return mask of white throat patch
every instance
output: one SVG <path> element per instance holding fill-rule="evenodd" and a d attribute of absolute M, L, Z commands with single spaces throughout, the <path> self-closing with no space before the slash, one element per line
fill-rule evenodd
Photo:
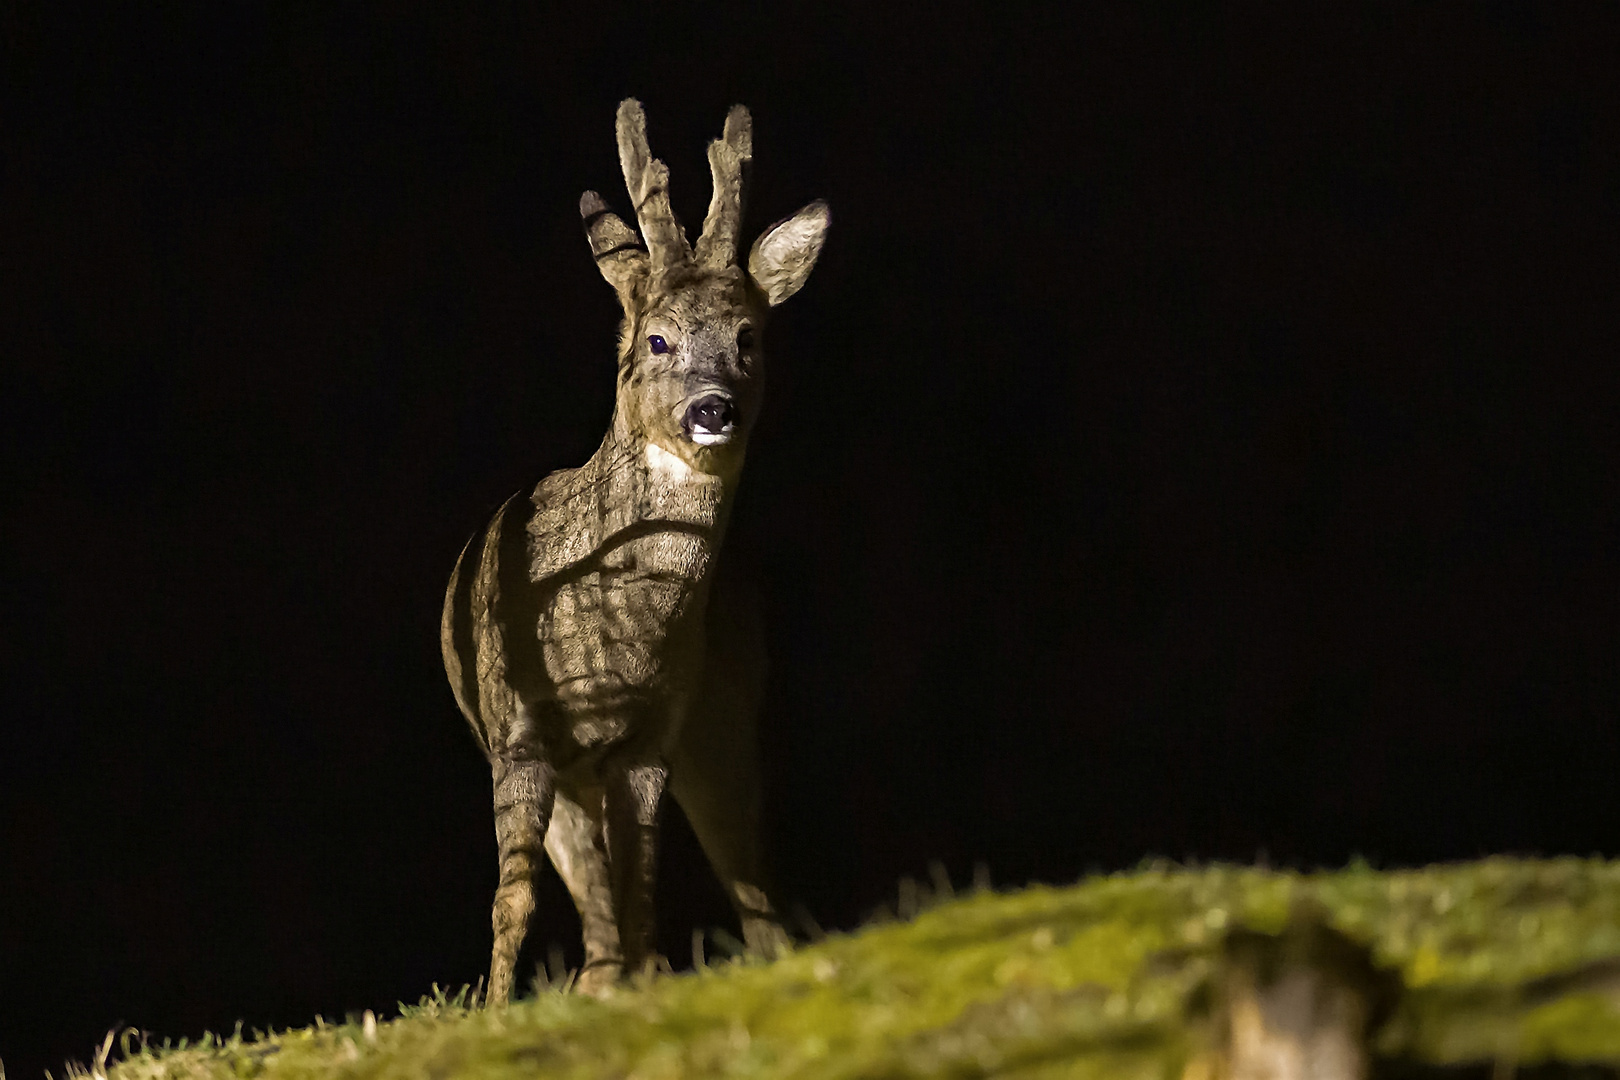
<path fill-rule="evenodd" d="M 654 474 L 670 480 L 683 480 L 697 471 L 682 458 L 652 441 L 647 441 L 645 452 L 649 468 Z"/>

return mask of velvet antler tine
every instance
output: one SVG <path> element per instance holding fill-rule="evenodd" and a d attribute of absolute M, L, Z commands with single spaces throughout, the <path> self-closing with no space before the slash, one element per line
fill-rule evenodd
<path fill-rule="evenodd" d="M 736 261 L 737 235 L 740 228 L 742 192 L 742 168 L 752 155 L 751 118 L 745 106 L 737 105 L 728 112 L 722 138 L 709 144 L 709 157 L 713 182 L 713 193 L 696 253 L 697 262 L 706 268 L 719 269 Z"/>
<path fill-rule="evenodd" d="M 605 200 L 596 191 L 585 191 L 580 200 L 580 213 L 594 257 L 599 260 L 630 251 L 644 252 L 638 235 L 615 214 L 611 212 Z"/>
<path fill-rule="evenodd" d="M 751 114 L 745 106 L 739 104 L 733 106 L 729 111 L 724 125 L 722 138 L 735 152 L 742 161 L 752 160 Z"/>
<path fill-rule="evenodd" d="M 637 196 L 640 189 L 642 177 L 652 161 L 646 133 L 645 114 L 639 101 L 632 98 L 622 101 L 616 114 L 616 133 L 622 171 L 633 202 L 639 202 Z"/>
<path fill-rule="evenodd" d="M 638 281 L 645 275 L 648 267 L 648 255 L 635 231 L 610 210 L 599 194 L 593 191 L 585 191 L 580 200 L 580 212 L 586 235 L 599 270 L 621 296 L 621 300 L 628 301 Z"/>
<path fill-rule="evenodd" d="M 626 99 L 619 107 L 617 118 L 617 133 L 621 164 L 642 234 L 646 241 L 653 274 L 659 277 L 690 259 L 688 242 L 673 213 L 668 195 L 668 169 L 662 162 L 652 157 L 647 138 L 645 114 L 638 100 Z"/>

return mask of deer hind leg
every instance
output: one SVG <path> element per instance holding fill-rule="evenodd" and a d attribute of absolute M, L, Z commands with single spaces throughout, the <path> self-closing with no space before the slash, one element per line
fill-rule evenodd
<path fill-rule="evenodd" d="M 655 958 L 653 892 L 656 874 L 658 814 L 669 771 L 661 760 L 632 759 L 606 763 L 604 770 L 606 847 L 617 924 L 626 971 L 639 971 Z"/>
<path fill-rule="evenodd" d="M 596 997 L 608 991 L 622 976 L 624 964 L 616 918 L 603 827 L 603 791 L 599 788 L 558 791 L 551 826 L 545 838 L 546 852 L 570 892 L 581 921 L 586 959 L 576 987 L 582 992 Z"/>
<path fill-rule="evenodd" d="M 555 792 L 554 773 L 544 762 L 498 759 L 494 766 L 494 809 L 499 858 L 499 882 L 491 914 L 494 937 L 487 1001 L 491 1005 L 504 1005 L 511 997 L 516 962 L 534 906 L 533 879 L 544 843 Z"/>

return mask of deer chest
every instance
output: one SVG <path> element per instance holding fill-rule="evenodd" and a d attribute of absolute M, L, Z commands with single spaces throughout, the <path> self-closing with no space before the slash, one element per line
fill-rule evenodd
<path fill-rule="evenodd" d="M 580 742 L 612 741 L 638 722 L 668 713 L 672 704 L 683 698 L 695 681 L 702 661 L 701 627 L 710 550 L 703 538 L 680 532 L 657 532 L 627 541 L 601 554 L 584 573 L 572 575 L 554 587 L 541 605 L 538 635 L 546 678 Z"/>

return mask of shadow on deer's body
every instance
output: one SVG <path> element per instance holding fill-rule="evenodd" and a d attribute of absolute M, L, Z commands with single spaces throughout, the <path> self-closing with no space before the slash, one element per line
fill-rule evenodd
<path fill-rule="evenodd" d="M 826 204 L 814 203 L 764 233 L 752 246 L 745 271 L 737 257 L 743 163 L 752 156 L 748 111 L 735 106 L 709 152 L 714 194 L 695 250 L 670 210 L 667 168 L 649 154 L 641 105 L 629 99 L 620 105 L 616 132 L 625 179 L 646 244 L 591 191 L 580 204 L 592 252 L 624 308 L 614 417 L 600 448 L 584 466 L 547 476 L 531 493 L 514 496 L 463 550 L 447 590 L 442 629 L 443 654 L 452 689 L 492 765 L 500 876 L 493 908 L 494 943 L 487 1001 L 507 1001 L 533 900 L 532 880 L 543 846 L 580 910 L 586 953 L 580 988 L 599 993 L 652 957 L 656 819 L 666 783 L 678 800 L 738 911 L 748 946 L 772 953 L 786 938 L 764 889 L 758 839 L 759 798 L 754 726 L 763 659 L 750 611 L 715 583 L 716 558 L 760 395 L 760 324 L 766 312 L 801 288 L 819 254 L 829 219 Z"/>

